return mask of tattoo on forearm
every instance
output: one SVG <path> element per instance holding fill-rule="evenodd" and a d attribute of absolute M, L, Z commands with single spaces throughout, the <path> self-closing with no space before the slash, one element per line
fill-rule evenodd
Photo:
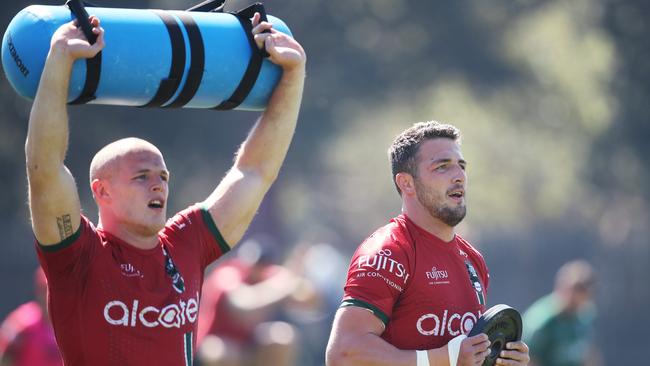
<path fill-rule="evenodd" d="M 65 215 L 58 217 L 57 218 L 57 223 L 61 240 L 63 240 L 72 235 L 72 230 L 71 215 L 69 214 L 65 214 Z"/>

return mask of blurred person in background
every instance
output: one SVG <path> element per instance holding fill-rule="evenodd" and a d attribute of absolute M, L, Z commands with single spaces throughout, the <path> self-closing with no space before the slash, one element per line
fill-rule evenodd
<path fill-rule="evenodd" d="M 298 331 L 296 327 L 283 319 L 283 309 L 293 301 L 309 302 L 313 296 L 313 289 L 305 280 L 283 265 L 275 264 L 273 251 L 269 244 L 250 239 L 243 243 L 234 257 L 222 263 L 210 273 L 205 280 L 199 316 L 197 361 L 203 366 L 254 366 L 261 365 L 287 366 L 296 365 L 299 339 Z"/>
<path fill-rule="evenodd" d="M 325 360 L 329 366 L 352 365 L 418 365 L 480 365 L 490 352 L 488 336 L 483 333 L 463 339 L 486 309 L 486 296 L 489 278 L 487 266 L 481 254 L 468 242 L 455 233 L 455 226 L 462 221 L 466 213 L 467 163 L 463 157 L 460 146 L 460 132 L 455 126 L 434 122 L 420 122 L 399 134 L 389 149 L 393 180 L 402 201 L 402 213 L 377 230 L 359 246 L 350 263 L 343 300 L 334 320 Z M 509 342 L 496 361 L 498 365 L 526 365 L 529 360 L 528 349 L 524 342 Z"/>
<path fill-rule="evenodd" d="M 342 286 L 345 282 L 346 271 L 349 260 L 334 245 L 324 242 L 315 243 L 307 241 L 293 246 L 285 264 L 289 269 L 303 277 L 308 281 L 309 289 L 313 288 L 313 292 L 301 291 L 303 301 L 293 301 L 289 302 L 285 312 L 288 320 L 300 330 L 300 340 L 299 365 L 323 365 L 323 351 L 326 347 L 333 318 L 343 293 Z"/>
<path fill-rule="evenodd" d="M 25 149 L 31 218 L 38 256 L 48 280 L 48 307 L 60 351 L 66 365 L 192 365 L 195 351 L 199 301 L 205 268 L 233 247 L 242 238 L 270 187 L 277 177 L 295 131 L 304 83 L 306 56 L 300 44 L 288 35 L 275 30 L 256 13 L 252 20 L 252 32 L 259 48 L 265 47 L 271 61 L 282 68 L 282 75 L 264 111 L 238 150 L 232 167 L 203 202 L 192 205 L 167 220 L 170 173 L 167 169 L 162 154 L 153 144 L 138 138 L 119 139 L 103 148 L 93 157 L 90 168 L 90 187 L 99 212 L 97 227 L 83 214 L 75 179 L 65 163 L 70 128 L 66 105 L 72 66 L 76 60 L 93 57 L 104 48 L 104 32 L 97 17 L 88 18 L 98 41 L 91 45 L 74 22 L 65 23 L 54 32 L 30 116 Z"/>
<path fill-rule="evenodd" d="M 537 300 L 524 314 L 524 339 L 530 348 L 531 366 L 594 366 L 601 365 L 601 357 L 594 344 L 594 333 L 593 324 L 596 314 L 593 297 L 595 279 L 593 267 L 586 260 L 574 260 L 564 264 L 556 273 L 554 289 L 551 293 Z"/>
<path fill-rule="evenodd" d="M 7 316 L 0 326 L 0 366 L 62 366 L 63 362 L 56 344 L 53 329 L 48 316 L 46 304 L 47 298 L 47 280 L 42 270 L 39 266 L 34 273 L 34 293 L 35 299 L 19 306 Z"/>

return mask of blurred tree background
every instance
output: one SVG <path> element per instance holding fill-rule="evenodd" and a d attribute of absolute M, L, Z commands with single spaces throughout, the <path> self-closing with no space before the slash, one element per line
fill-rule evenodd
<path fill-rule="evenodd" d="M 266 0 L 267 11 L 285 21 L 308 52 L 308 76 L 298 130 L 281 175 L 249 232 L 271 234 L 287 248 L 298 242 L 330 242 L 347 256 L 371 231 L 399 212 L 399 200 L 392 184 L 386 151 L 395 135 L 414 122 L 433 119 L 453 123 L 463 130 L 463 151 L 469 163 L 469 211 L 460 231 L 481 249 L 491 270 L 490 304 L 507 303 L 523 311 L 533 300 L 551 290 L 554 272 L 564 261 L 583 256 L 595 265 L 599 274 L 597 338 L 607 364 L 631 365 L 644 358 L 649 322 L 650 278 L 650 143 L 650 41 L 650 2 L 614 0 L 422 1 L 390 0 Z M 95 220 L 96 211 L 87 186 L 87 171 L 92 154 L 105 144 L 123 136 L 139 136 L 150 140 L 162 149 L 172 173 L 169 214 L 206 197 L 231 163 L 233 154 L 257 115 L 249 112 L 147 109 L 94 105 L 70 108 L 71 134 L 67 163 L 77 179 L 86 213 Z M 5 239 L 0 249 L 0 317 L 31 296 L 31 273 L 36 263 L 27 207 L 23 149 L 30 103 L 16 95 L 3 75 L 0 84 L 0 151 L 2 232 Z M 195 3 L 187 0 L 95 1 L 101 5 L 114 7 L 184 9 Z M 29 2 L 19 0 L 1 3 L 0 24 L 5 25 Z M 247 1 L 232 1 L 231 8 L 247 6 Z M 41 1 L 46 5 L 59 5 L 60 1 Z"/>

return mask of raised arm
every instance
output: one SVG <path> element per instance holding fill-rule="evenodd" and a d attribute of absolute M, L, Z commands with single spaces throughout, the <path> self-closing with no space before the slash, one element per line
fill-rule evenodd
<path fill-rule="evenodd" d="M 32 220 L 32 226 L 37 240 L 43 245 L 57 244 L 73 234 L 80 226 L 80 202 L 74 179 L 64 163 L 68 142 L 68 118 L 66 106 L 68 93 L 69 80 L 73 63 L 77 58 L 92 57 L 104 47 L 103 32 L 99 26 L 99 20 L 91 16 L 91 21 L 94 27 L 93 31 L 99 36 L 97 42 L 91 46 L 73 22 L 62 25 L 53 35 L 49 51 L 34 102 L 32 106 L 25 149 L 28 182 L 29 186 L 29 202 Z"/>
<path fill-rule="evenodd" d="M 326 352 L 326 366 L 345 366 L 349 365 L 364 366 L 416 366 L 417 359 L 415 350 L 401 350 L 390 344 L 380 337 L 384 330 L 384 324 L 373 314 L 364 308 L 350 306 L 339 309 L 336 314 Z M 489 341 L 484 333 L 473 337 L 464 339 L 461 344 L 457 365 L 478 365 L 489 353 L 488 347 Z M 447 345 L 440 348 L 428 350 L 427 354 L 430 366 L 449 366 L 449 359 Z"/>
<path fill-rule="evenodd" d="M 306 55 L 299 43 L 289 36 L 273 29 L 269 23 L 264 22 L 259 25 L 259 14 L 255 14 L 253 21 L 255 37 L 260 47 L 263 43 L 270 55 L 270 60 L 282 67 L 283 74 L 271 97 L 266 110 L 258 120 L 239 149 L 233 166 L 213 192 L 204 203 L 207 207 L 225 240 L 231 247 L 239 241 L 250 224 L 266 193 L 276 178 L 283 162 L 295 130 L 301 101 L 304 82 Z M 261 33 L 268 29 L 271 33 Z"/>

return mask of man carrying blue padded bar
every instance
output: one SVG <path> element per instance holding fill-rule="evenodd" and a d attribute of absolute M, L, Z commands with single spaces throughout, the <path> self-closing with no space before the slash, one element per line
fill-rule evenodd
<path fill-rule="evenodd" d="M 90 186 L 99 211 L 99 219 L 97 227 L 81 214 L 80 202 L 74 178 L 64 164 L 68 141 L 67 93 L 72 65 L 76 59 L 94 57 L 104 46 L 104 32 L 97 17 L 89 17 L 97 42 L 91 45 L 74 22 L 64 24 L 53 35 L 49 52 L 31 112 L 26 147 L 26 161 L 29 186 L 29 201 L 38 256 L 48 278 L 49 294 L 48 305 L 59 347 L 66 365 L 193 365 L 199 303 L 204 269 L 238 242 L 249 225 L 264 196 L 276 178 L 286 154 L 296 126 L 304 83 L 306 55 L 299 43 L 261 20 L 256 13 L 252 20 L 254 38 L 259 47 L 265 47 L 272 61 L 283 69 L 282 77 L 272 95 L 267 107 L 239 149 L 233 166 L 207 199 L 180 212 L 168 221 L 166 213 L 169 174 L 160 151 L 149 142 L 136 138 L 121 139 L 102 148 L 93 158 L 90 168 Z"/>

